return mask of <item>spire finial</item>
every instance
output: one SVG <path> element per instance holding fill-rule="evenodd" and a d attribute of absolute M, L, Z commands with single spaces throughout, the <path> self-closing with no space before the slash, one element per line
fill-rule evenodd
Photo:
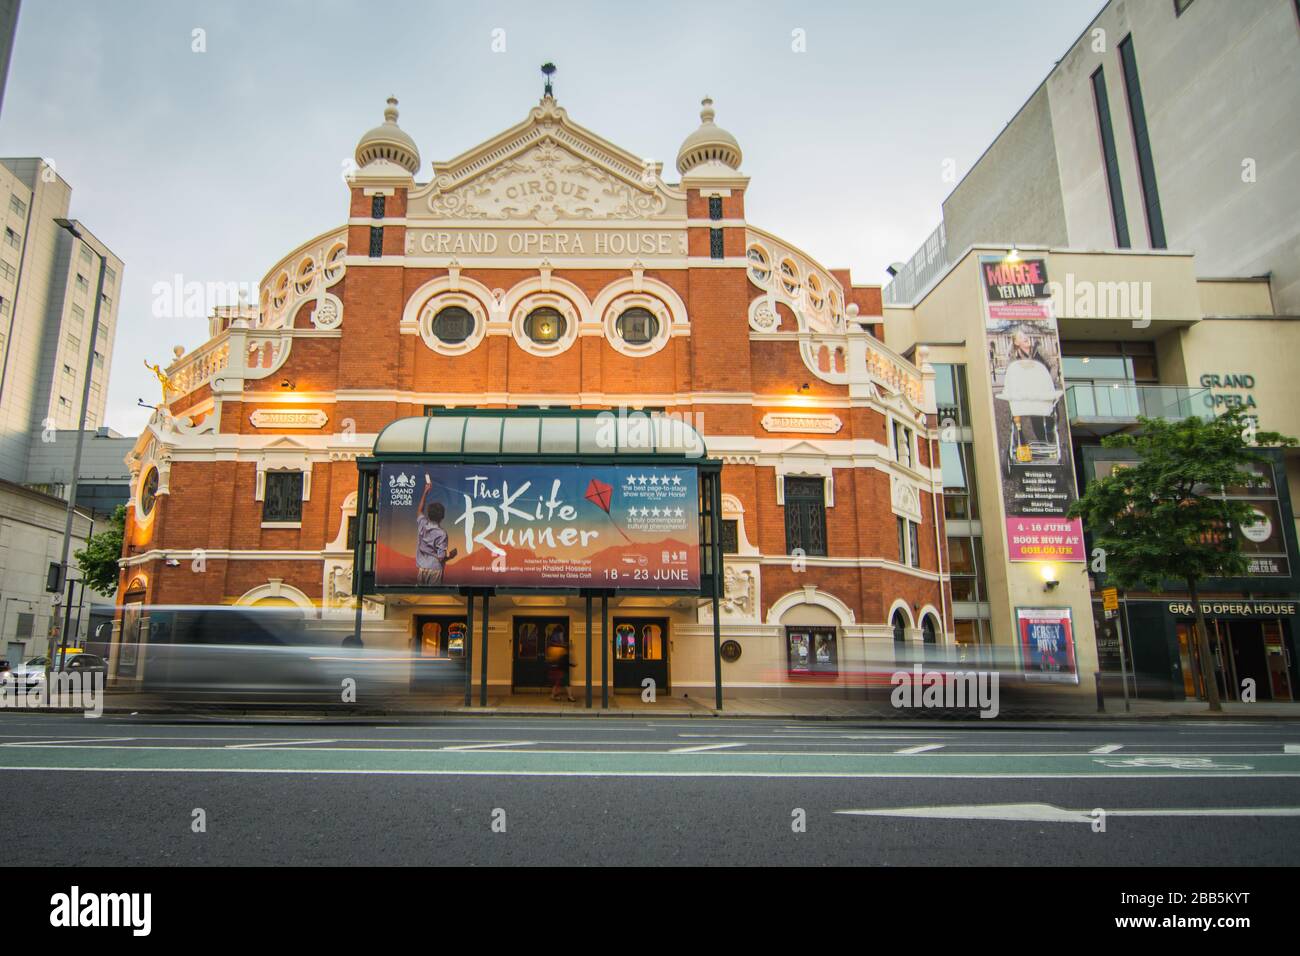
<path fill-rule="evenodd" d="M 387 100 L 387 105 L 384 111 L 385 121 L 391 123 L 396 123 L 398 116 L 398 108 L 397 110 L 398 101 L 395 96 L 390 96 Z"/>
<path fill-rule="evenodd" d="M 715 112 L 713 108 L 713 100 L 707 96 L 700 101 L 702 108 L 700 114 L 701 121 L 704 123 L 713 123 L 715 116 Z"/>
<path fill-rule="evenodd" d="M 558 69 L 554 63 L 548 61 L 541 66 L 541 71 L 546 78 L 544 88 L 544 97 L 553 98 L 553 88 L 552 77 Z"/>

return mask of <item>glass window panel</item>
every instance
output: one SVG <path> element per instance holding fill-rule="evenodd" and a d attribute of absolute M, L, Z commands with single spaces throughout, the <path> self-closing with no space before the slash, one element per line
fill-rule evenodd
<path fill-rule="evenodd" d="M 584 454 L 614 454 L 617 429 L 611 420 L 592 417 L 578 419 L 579 443 L 579 451 Z"/>
<path fill-rule="evenodd" d="M 466 420 L 465 416 L 440 416 L 429 419 L 427 437 L 422 438 L 426 451 L 433 453 L 460 453 Z"/>
<path fill-rule="evenodd" d="M 952 574 L 969 574 L 974 573 L 975 569 L 971 539 L 964 537 L 948 537 L 948 558 L 949 568 Z"/>
<path fill-rule="evenodd" d="M 424 432 L 426 423 L 424 419 L 404 420 L 393 423 L 386 428 L 376 442 L 375 452 L 404 452 L 419 453 L 423 451 Z M 456 447 L 459 448 L 459 434 Z"/>
<path fill-rule="evenodd" d="M 502 452 L 508 454 L 534 454 L 538 451 L 540 419 L 534 417 L 520 418 L 504 418 L 504 427 L 502 437 Z"/>
<path fill-rule="evenodd" d="M 541 435 L 541 452 L 547 454 L 574 454 L 577 450 L 577 424 L 574 418 L 542 418 Z"/>
<path fill-rule="evenodd" d="M 945 493 L 961 493 L 967 490 L 967 483 L 961 446 L 957 442 L 939 442 L 942 479 Z"/>
<path fill-rule="evenodd" d="M 499 453 L 501 441 L 502 419 L 496 415 L 487 417 L 469 417 L 466 424 L 463 450 L 467 453 Z"/>

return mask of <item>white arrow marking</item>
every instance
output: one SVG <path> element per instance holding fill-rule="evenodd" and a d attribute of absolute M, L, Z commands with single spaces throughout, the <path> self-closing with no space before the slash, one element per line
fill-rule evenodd
<path fill-rule="evenodd" d="M 1119 744 L 1106 744 L 1098 747 L 1089 751 L 1089 753 L 1103 755 L 1113 753 L 1123 748 L 1123 745 Z"/>
<path fill-rule="evenodd" d="M 1000 805 L 966 805 L 877 809 L 840 810 L 836 814 L 849 815 L 906 817 L 963 820 L 989 820 L 1022 822 L 1093 823 L 1094 811 L 1063 808 L 1047 804 L 1004 804 Z M 1300 808 L 1272 807 L 1255 808 L 1247 807 L 1201 808 L 1104 809 L 1105 816 L 1152 817 L 1265 817 L 1300 817 Z"/>
<path fill-rule="evenodd" d="M 723 743 L 676 748 L 669 750 L 668 753 L 691 753 L 746 746 L 746 744 L 739 742 L 731 742 L 729 743 Z"/>
<path fill-rule="evenodd" d="M 941 749 L 946 745 L 943 744 L 929 744 L 896 750 L 894 754 L 907 755 L 918 754 Z"/>
<path fill-rule="evenodd" d="M 525 741 L 515 741 L 511 742 L 502 742 L 470 744 L 450 746 L 439 748 L 444 751 L 469 751 L 493 748 L 524 746 L 532 746 L 535 742 Z"/>

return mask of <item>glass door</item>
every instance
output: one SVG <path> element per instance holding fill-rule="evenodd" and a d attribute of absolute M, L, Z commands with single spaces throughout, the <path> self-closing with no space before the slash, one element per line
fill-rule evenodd
<path fill-rule="evenodd" d="M 641 691 L 647 678 L 652 679 L 657 693 L 666 692 L 669 688 L 668 657 L 668 623 L 666 619 L 626 618 L 615 618 L 613 622 L 614 688 Z"/>
<path fill-rule="evenodd" d="M 415 615 L 414 620 L 415 634 L 412 640 L 412 664 L 411 683 L 413 691 L 427 693 L 454 693 L 464 687 L 464 653 L 466 622 L 464 617 Z"/>
<path fill-rule="evenodd" d="M 560 670 L 562 685 L 567 686 L 569 682 L 570 631 L 568 617 L 515 617 L 513 623 L 513 651 L 512 680 L 514 688 L 538 688 L 553 686 L 547 671 L 554 667 Z"/>
<path fill-rule="evenodd" d="M 1274 700 L 1290 701 L 1294 699 L 1291 681 L 1289 656 L 1281 621 L 1274 620 L 1263 622 L 1263 639 L 1272 696 Z"/>

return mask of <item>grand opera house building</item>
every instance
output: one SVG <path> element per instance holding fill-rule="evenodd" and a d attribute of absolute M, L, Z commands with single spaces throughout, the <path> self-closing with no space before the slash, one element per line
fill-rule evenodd
<path fill-rule="evenodd" d="M 119 595 L 124 608 L 112 656 L 118 680 L 138 679 L 150 635 L 135 605 L 294 605 L 348 633 L 357 619 L 366 645 L 449 659 L 465 652 L 468 591 L 449 587 L 457 561 L 469 559 L 447 514 L 441 569 L 398 589 L 364 588 L 358 615 L 353 561 L 374 544 L 370 522 L 358 518 L 358 471 L 390 451 L 438 463 L 549 448 L 581 467 L 585 459 L 572 440 L 599 411 L 677 421 L 719 476 L 717 602 L 685 589 L 635 588 L 625 576 L 600 592 L 608 613 L 590 665 L 608 655 L 613 690 L 639 690 L 650 673 L 662 695 L 708 697 L 718 659 L 728 695 L 811 689 L 835 692 L 860 684 L 866 663 L 956 639 L 946 567 L 934 371 L 923 347 L 906 358 L 885 346 L 880 287 L 861 284 L 748 221 L 741 146 L 718 124 L 709 99 L 676 156 L 677 182 L 666 182 L 661 169 L 575 123 L 548 92 L 521 122 L 450 160 L 426 167 L 390 99 L 382 123 L 359 138 L 339 226 L 290 250 L 264 277 L 258 302 L 217 309 L 205 345 L 178 353 L 166 370 L 165 398 L 129 457 L 133 478 Z M 540 655 L 557 626 L 571 641 L 574 685 L 586 678 L 587 588 L 501 588 L 489 594 L 487 683 L 495 696 L 546 685 Z M 418 464 L 382 480 L 407 496 L 427 483 Z M 469 638 L 478 642 L 484 604 L 476 600 Z M 587 499 L 610 509 L 596 481 Z M 714 607 L 723 651 L 715 654 Z"/>

